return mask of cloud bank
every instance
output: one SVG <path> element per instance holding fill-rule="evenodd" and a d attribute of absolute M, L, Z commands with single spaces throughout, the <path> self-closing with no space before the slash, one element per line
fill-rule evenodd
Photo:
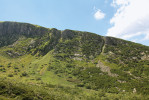
<path fill-rule="evenodd" d="M 110 21 L 110 24 L 113 25 L 112 27 L 108 29 L 107 36 L 111 36 L 120 38 L 124 39 L 135 40 L 137 41 L 139 36 L 140 37 L 141 37 L 141 41 L 148 41 L 149 39 L 149 0 L 113 0 L 112 6 L 118 9 L 117 10 L 117 11 L 113 17 Z M 140 42 L 140 38 L 139 39 Z"/>

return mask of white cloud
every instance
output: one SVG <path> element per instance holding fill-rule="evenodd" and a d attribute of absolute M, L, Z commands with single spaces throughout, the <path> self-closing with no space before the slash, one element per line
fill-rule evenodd
<path fill-rule="evenodd" d="M 113 0 L 113 1 L 112 5 L 117 8 L 117 11 L 113 17 L 110 21 L 111 25 L 112 23 L 113 25 L 112 27 L 108 29 L 107 36 L 112 36 L 125 39 L 137 39 L 139 35 L 140 36 L 145 36 L 141 38 L 143 39 L 141 40 L 149 40 L 149 0 Z"/>
<path fill-rule="evenodd" d="M 94 17 L 96 20 L 100 20 L 104 18 L 105 16 L 105 14 L 99 9 L 95 12 Z"/>

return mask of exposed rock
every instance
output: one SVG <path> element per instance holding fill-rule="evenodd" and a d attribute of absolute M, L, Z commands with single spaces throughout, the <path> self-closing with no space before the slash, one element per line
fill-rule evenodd
<path fill-rule="evenodd" d="M 149 55 L 145 55 L 140 58 L 143 60 L 149 60 Z"/>
<path fill-rule="evenodd" d="M 119 75 L 111 73 L 110 68 L 111 67 L 106 66 L 100 61 L 97 62 L 99 63 L 95 66 L 100 68 L 102 72 L 107 72 L 109 76 L 116 77 Z"/>
<path fill-rule="evenodd" d="M 116 80 L 120 83 L 126 83 L 126 81 Z"/>
<path fill-rule="evenodd" d="M 133 93 L 136 93 L 137 91 L 135 87 L 133 90 Z"/>
<path fill-rule="evenodd" d="M 78 34 L 78 33 L 72 30 L 65 29 L 67 30 L 62 31 L 62 39 L 64 40 L 68 39 L 72 39 L 76 37 Z"/>
<path fill-rule="evenodd" d="M 16 52 L 9 50 L 5 52 L 7 53 L 5 54 L 7 54 L 11 57 L 15 58 L 16 57 L 24 55 L 18 52 Z"/>
<path fill-rule="evenodd" d="M 44 34 L 48 33 L 49 29 L 42 27 L 38 27 L 34 25 L 26 23 L 10 22 L 0 22 L 0 47 L 5 46 L 12 44 L 19 39 L 19 37 L 23 35 L 27 37 L 37 37 L 37 36 L 39 37 L 43 35 Z"/>
<path fill-rule="evenodd" d="M 72 59 L 82 61 L 82 58 L 76 57 L 75 57 Z"/>

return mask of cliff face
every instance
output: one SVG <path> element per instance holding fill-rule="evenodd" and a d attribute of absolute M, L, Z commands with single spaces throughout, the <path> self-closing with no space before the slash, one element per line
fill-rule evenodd
<path fill-rule="evenodd" d="M 50 30 L 42 27 L 37 27 L 37 26 L 26 23 L 10 22 L 0 22 L 0 47 L 9 45 L 13 43 L 18 40 L 20 36 L 33 37 L 42 36 L 48 32 Z"/>
<path fill-rule="evenodd" d="M 9 34 L 9 35 L 14 34 L 24 35 L 29 36 L 41 36 L 45 34 L 47 31 L 48 33 L 48 29 L 44 28 L 45 27 L 36 26 L 31 24 L 25 23 L 11 22 L 1 22 L 0 25 L 0 35 L 4 35 Z"/>

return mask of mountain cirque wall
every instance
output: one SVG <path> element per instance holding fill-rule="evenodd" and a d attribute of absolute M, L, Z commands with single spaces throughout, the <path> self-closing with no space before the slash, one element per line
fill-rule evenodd
<path fill-rule="evenodd" d="M 18 41 L 20 37 L 33 38 L 35 42 L 34 43 L 34 47 L 35 47 L 39 49 L 34 52 L 35 53 L 40 50 L 41 54 L 44 55 L 49 51 L 53 49 L 55 49 L 55 52 L 60 53 L 60 52 L 63 53 L 68 51 L 69 54 L 73 53 L 77 51 L 78 52 L 82 54 L 80 55 L 86 55 L 87 59 L 88 58 L 92 56 L 98 55 L 102 52 L 102 48 L 104 44 L 104 40 L 103 37 L 93 33 L 77 31 L 69 30 L 68 29 L 63 31 L 58 30 L 53 28 L 54 29 L 50 29 L 39 26 L 26 23 L 10 22 L 0 22 L 0 47 L 11 45 L 17 41 Z M 41 46 L 42 44 L 42 48 L 38 48 Z M 62 50 L 61 46 L 62 47 L 65 48 Z M 67 50 L 70 49 L 69 51 Z M 61 51 L 60 49 L 61 48 Z"/>

